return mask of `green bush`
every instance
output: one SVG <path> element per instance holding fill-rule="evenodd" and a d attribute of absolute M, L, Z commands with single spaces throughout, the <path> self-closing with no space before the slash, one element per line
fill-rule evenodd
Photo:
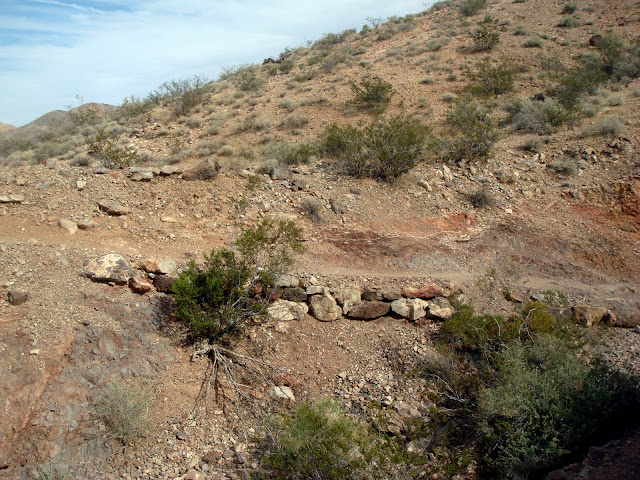
<path fill-rule="evenodd" d="M 454 104 L 447 117 L 448 130 L 445 135 L 436 141 L 433 146 L 438 156 L 444 160 L 456 162 L 487 159 L 493 145 L 498 140 L 498 133 L 497 128 L 486 107 L 479 106 L 467 98 L 461 98 Z"/>
<path fill-rule="evenodd" d="M 482 52 L 491 51 L 494 47 L 498 45 L 500 39 L 500 35 L 498 31 L 497 22 L 490 20 L 484 22 L 480 28 L 474 32 L 472 36 L 473 40 L 473 51 L 478 52 Z"/>
<path fill-rule="evenodd" d="M 379 77 L 376 77 L 371 80 L 362 80 L 359 85 L 354 82 L 350 84 L 355 97 L 348 102 L 358 107 L 369 111 L 373 113 L 380 113 L 384 111 L 390 102 L 392 97 L 395 93 L 392 85 Z"/>
<path fill-rule="evenodd" d="M 559 85 L 555 90 L 554 95 L 561 104 L 567 108 L 575 108 L 580 97 L 585 93 L 594 93 L 599 85 L 607 79 L 607 74 L 602 70 L 600 62 L 594 59 L 586 59 L 582 64 L 570 69 L 560 79 Z"/>
<path fill-rule="evenodd" d="M 109 168 L 121 168 L 134 165 L 141 161 L 141 155 L 134 149 L 130 147 L 123 147 L 118 144 L 116 136 L 106 133 L 104 128 L 99 128 L 94 135 L 87 137 L 86 141 L 89 147 L 89 154 L 100 160 L 104 167 Z"/>
<path fill-rule="evenodd" d="M 485 8 L 486 8 L 487 4 L 487 0 L 463 0 L 458 3 L 458 7 L 460 11 L 463 16 L 468 17 L 475 15 Z"/>
<path fill-rule="evenodd" d="M 338 169 L 348 175 L 360 178 L 365 177 L 391 181 L 414 166 L 420 161 L 430 129 L 414 119 L 402 116 L 396 116 L 389 119 L 379 119 L 361 128 L 348 125 L 343 127 L 333 124 L 324 131 L 322 146 L 325 154 L 336 158 Z"/>
<path fill-rule="evenodd" d="M 547 98 L 543 101 L 535 101 L 528 99 L 519 99 L 509 108 L 510 116 L 510 120 L 515 130 L 535 133 L 539 135 L 547 135 L 555 132 L 560 126 L 571 121 L 573 117 L 561 105 L 552 99 Z"/>
<path fill-rule="evenodd" d="M 375 457 L 377 442 L 369 428 L 349 415 L 339 404 L 332 400 L 324 400 L 313 404 L 307 403 L 298 403 L 292 416 L 282 416 L 274 421 L 269 436 L 262 442 L 265 451 L 264 464 L 278 473 L 278 478 L 292 479 L 353 480 L 380 477 L 372 461 Z"/>
<path fill-rule="evenodd" d="M 251 319 L 265 314 L 275 280 L 293 263 L 293 254 L 304 251 L 300 240 L 301 230 L 291 221 L 276 222 L 265 219 L 256 225 L 245 230 L 233 243 L 232 248 L 213 249 L 210 254 L 204 256 L 205 263 L 199 267 L 192 261 L 184 272 L 177 278 L 172 287 L 172 294 L 176 303 L 175 316 L 187 325 L 191 340 L 203 339 L 215 344 L 229 344 L 234 337 L 243 330 Z"/>
<path fill-rule="evenodd" d="M 111 439 L 119 441 L 125 446 L 129 445 L 147 434 L 150 429 L 153 411 L 153 402 L 150 395 L 137 387 L 115 383 L 98 399 L 94 406 L 94 417 L 106 427 L 107 436 Z"/>
<path fill-rule="evenodd" d="M 477 63 L 474 71 L 469 74 L 470 84 L 467 88 L 476 95 L 483 96 L 500 95 L 514 90 L 515 69 L 503 61 L 493 66 L 490 60 L 486 59 Z"/>
<path fill-rule="evenodd" d="M 547 336 L 540 336 L 529 344 L 513 344 L 501 352 L 496 361 L 498 368 L 498 381 L 496 385 L 483 388 L 479 392 L 478 411 L 481 419 L 480 428 L 486 453 L 485 461 L 493 478 L 528 478 L 561 466 L 570 455 L 584 450 L 601 434 L 630 421 L 629 413 L 639 405 L 637 382 L 597 366 L 591 366 L 569 349 L 566 342 Z"/>
<path fill-rule="evenodd" d="M 189 78 L 177 80 L 172 80 L 164 83 L 153 92 L 148 95 L 147 100 L 154 104 L 159 104 L 163 102 L 171 102 L 173 105 L 173 111 L 176 116 L 186 116 L 194 106 L 204 101 L 207 91 L 206 87 L 209 81 L 206 78 L 198 76 L 194 76 Z"/>
<path fill-rule="evenodd" d="M 570 15 L 574 13 L 577 9 L 577 6 L 574 4 L 565 4 L 561 12 L 564 15 Z"/>
<path fill-rule="evenodd" d="M 265 157 L 274 159 L 278 161 L 278 163 L 285 165 L 297 165 L 309 163 L 312 158 L 318 154 L 318 149 L 316 145 L 309 143 L 292 144 L 283 141 L 268 146 L 263 153 Z"/>
<path fill-rule="evenodd" d="M 560 22 L 559 22 L 557 26 L 560 27 L 567 28 L 571 28 L 575 27 L 579 25 L 578 21 L 570 17 L 566 17 Z"/>
<path fill-rule="evenodd" d="M 640 40 L 637 40 L 629 45 L 625 44 L 621 37 L 612 31 L 604 35 L 597 47 L 601 54 L 602 62 L 602 67 L 604 72 L 616 79 L 619 80 L 625 77 L 634 78 L 640 75 Z"/>

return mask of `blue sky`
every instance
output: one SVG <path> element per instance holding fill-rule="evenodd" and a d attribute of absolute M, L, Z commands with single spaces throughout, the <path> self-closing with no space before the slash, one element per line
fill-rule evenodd
<path fill-rule="evenodd" d="M 50 111 L 78 105 L 77 95 L 87 102 L 119 104 L 130 95 L 142 97 L 166 81 L 200 75 L 214 80 L 224 66 L 261 62 L 263 58 L 277 55 L 286 48 L 300 46 L 327 33 L 337 33 L 348 28 L 360 28 L 368 17 L 386 17 L 423 11 L 427 2 L 416 0 L 328 0 L 321 1 L 283 0 L 0 0 L 0 122 L 21 126 Z"/>

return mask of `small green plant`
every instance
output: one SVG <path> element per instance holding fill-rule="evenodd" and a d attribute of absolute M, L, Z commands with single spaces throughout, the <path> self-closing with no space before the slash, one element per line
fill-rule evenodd
<path fill-rule="evenodd" d="M 493 65 L 490 60 L 486 59 L 477 63 L 474 71 L 469 74 L 470 83 L 468 88 L 474 95 L 483 96 L 500 95 L 514 90 L 515 69 L 505 61 Z"/>
<path fill-rule="evenodd" d="M 522 44 L 526 48 L 542 48 L 542 43 L 540 39 L 529 39 Z"/>
<path fill-rule="evenodd" d="M 475 208 L 479 209 L 486 208 L 493 206 L 495 202 L 493 198 L 489 192 L 485 188 L 481 188 L 470 192 L 465 195 L 470 204 Z"/>
<path fill-rule="evenodd" d="M 392 85 L 388 82 L 378 77 L 368 80 L 363 80 L 358 84 L 354 82 L 351 83 L 351 88 L 354 94 L 354 98 L 349 103 L 373 113 L 382 113 L 387 107 L 390 102 L 392 97 L 395 93 Z"/>
<path fill-rule="evenodd" d="M 135 386 L 115 383 L 104 392 L 94 405 L 94 416 L 106 429 L 107 437 L 120 442 L 126 447 L 146 435 L 150 431 L 153 409 L 153 401 L 149 394 Z"/>
<path fill-rule="evenodd" d="M 206 87 L 209 82 L 206 78 L 198 76 L 194 76 L 189 78 L 177 80 L 172 80 L 164 83 L 153 92 L 148 95 L 147 100 L 153 104 L 172 103 L 174 114 L 178 117 L 188 115 L 192 108 L 204 101 L 207 91 Z"/>
<path fill-rule="evenodd" d="M 275 471 L 281 478 L 300 480 L 304 479 L 349 480 L 374 478 L 380 475 L 370 463 L 375 457 L 378 442 L 371 431 L 366 425 L 349 415 L 347 411 L 333 400 L 323 400 L 316 403 L 301 403 L 297 405 L 292 416 L 282 416 L 274 421 L 268 437 L 263 440 L 264 458 L 265 465 Z"/>
<path fill-rule="evenodd" d="M 444 160 L 455 162 L 478 160 L 485 160 L 490 153 L 492 147 L 498 138 L 497 128 L 486 107 L 477 105 L 468 98 L 464 97 L 457 100 L 447 116 L 447 129 L 444 136 L 435 141 L 432 146 L 438 156 Z"/>
<path fill-rule="evenodd" d="M 378 119 L 361 128 L 348 125 L 343 127 L 333 124 L 326 129 L 323 136 L 323 150 L 325 154 L 336 158 L 338 170 L 355 177 L 365 177 L 391 181 L 414 166 L 420 161 L 430 129 L 417 120 L 402 116 L 397 116 L 389 119 Z"/>
<path fill-rule="evenodd" d="M 458 3 L 458 7 L 462 15 L 466 17 L 474 16 L 475 15 L 485 8 L 487 4 L 487 0 L 463 0 Z"/>
<path fill-rule="evenodd" d="M 87 137 L 86 141 L 89 147 L 89 154 L 100 160 L 105 168 L 121 168 L 134 165 L 140 162 L 141 158 L 140 154 L 134 149 L 130 147 L 125 147 L 118 145 L 117 138 L 105 132 L 105 128 L 99 128 L 94 135 Z"/>
<path fill-rule="evenodd" d="M 558 23 L 557 27 L 568 28 L 573 28 L 579 25 L 578 21 L 571 17 L 565 17 L 562 21 Z"/>
<path fill-rule="evenodd" d="M 484 52 L 491 51 L 496 46 L 497 46 L 500 40 L 500 35 L 498 29 L 497 22 L 490 19 L 481 23 L 481 27 L 475 31 L 472 36 L 473 42 L 472 50 L 476 52 Z"/>
<path fill-rule="evenodd" d="M 233 243 L 232 248 L 213 249 L 210 254 L 204 256 L 204 265 L 198 266 L 192 261 L 187 268 L 175 281 L 172 288 L 176 305 L 175 316 L 187 325 L 191 340 L 203 339 L 213 344 L 229 345 L 238 333 L 242 332 L 249 322 L 264 315 L 275 280 L 293 263 L 293 254 L 302 252 L 301 231 L 293 222 L 265 220 L 243 231 Z"/>
<path fill-rule="evenodd" d="M 561 14 L 566 15 L 570 15 L 574 13 L 577 9 L 577 5 L 573 4 L 565 4 L 561 12 Z"/>

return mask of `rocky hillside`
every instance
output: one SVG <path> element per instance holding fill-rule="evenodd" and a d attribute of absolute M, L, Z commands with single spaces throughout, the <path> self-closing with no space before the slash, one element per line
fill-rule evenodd
<path fill-rule="evenodd" d="M 423 13 L 322 37 L 310 46 L 288 50 L 260 64 L 231 68 L 213 83 L 198 78 L 168 82 L 144 99 L 132 98 L 116 109 L 93 104 L 67 113 L 51 111 L 45 134 L 0 139 L 0 355 L 3 400 L 0 404 L 0 478 L 247 478 L 264 471 L 261 437 L 269 414 L 289 411 L 302 401 L 333 397 L 353 414 L 364 415 L 378 432 L 427 457 L 416 472 L 396 471 L 397 478 L 487 478 L 479 458 L 451 466 L 465 455 L 439 431 L 423 437 L 411 429 L 420 422 L 435 425 L 454 410 L 436 400 L 444 386 L 413 368 L 441 356 L 440 330 L 462 304 L 507 318 L 532 302 L 543 302 L 557 317 L 578 325 L 584 357 L 602 356 L 603 363 L 627 375 L 640 373 L 640 195 L 638 118 L 640 111 L 639 7 L 637 2 L 475 1 L 439 2 Z M 211 364 L 208 355 L 197 356 L 175 311 L 169 285 L 191 260 L 231 243 L 242 230 L 264 219 L 292 221 L 302 228 L 305 250 L 280 285 L 268 319 L 250 324 L 236 346 L 237 352 L 271 366 L 261 379 L 242 377 L 243 399 L 237 406 L 228 383 L 216 395 L 206 381 Z M 143 435 L 124 449 L 98 412 L 116 387 L 132 384 L 154 404 Z M 620 438 L 617 472 L 635 472 L 632 461 L 639 435 Z M 566 478 L 586 462 L 549 478 Z M 565 462 L 581 462 L 586 447 Z"/>

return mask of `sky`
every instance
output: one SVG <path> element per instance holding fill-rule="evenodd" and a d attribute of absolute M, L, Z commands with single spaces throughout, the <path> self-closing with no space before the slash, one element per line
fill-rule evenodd
<path fill-rule="evenodd" d="M 222 67 L 260 62 L 268 56 L 276 57 L 286 48 L 294 48 L 316 40 L 326 33 L 338 33 L 349 28 L 361 28 L 369 18 L 384 18 L 423 11 L 432 1 L 414 0 L 75 0 L 0 0 L 0 122 L 21 126 L 50 111 L 78 106 L 82 101 L 119 105 L 128 96 L 144 97 L 166 81 L 184 79 L 196 75 L 216 80 Z"/>

